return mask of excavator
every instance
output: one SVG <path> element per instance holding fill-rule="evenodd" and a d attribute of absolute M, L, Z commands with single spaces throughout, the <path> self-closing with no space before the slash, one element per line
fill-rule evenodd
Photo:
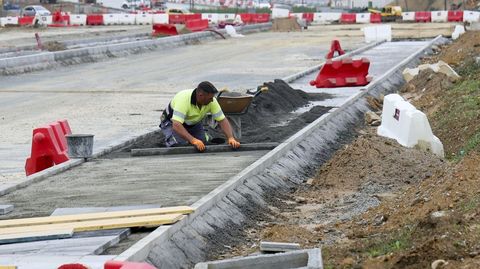
<path fill-rule="evenodd" d="M 382 22 L 388 22 L 401 21 L 402 17 L 402 8 L 399 6 L 386 5 L 388 6 L 383 7 L 382 10 L 378 10 L 371 8 L 367 9 L 370 13 L 381 14 Z"/>

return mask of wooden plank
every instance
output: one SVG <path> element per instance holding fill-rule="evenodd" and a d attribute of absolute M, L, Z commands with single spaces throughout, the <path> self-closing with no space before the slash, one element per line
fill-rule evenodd
<path fill-rule="evenodd" d="M 22 243 L 27 242 L 56 239 L 61 239 L 68 238 L 72 237 L 73 233 L 73 229 L 66 229 L 62 230 L 51 231 L 35 232 L 29 232 L 12 234 L 4 235 L 0 235 L 0 244 Z"/>
<path fill-rule="evenodd" d="M 192 146 L 185 147 L 173 147 L 155 148 L 133 149 L 131 151 L 131 156 L 143 156 L 162 155 L 183 154 L 187 154 L 200 153 Z M 239 149 L 233 149 L 228 145 L 207 145 L 206 149 L 203 153 L 225 152 L 248 151 L 267 150 L 271 150 L 280 144 L 273 142 L 269 142 L 267 143 L 260 143 L 242 144 Z"/>
<path fill-rule="evenodd" d="M 182 218 L 183 214 L 164 214 L 160 215 L 132 217 L 127 217 L 88 221 L 51 224 L 27 226 L 4 228 L 0 229 L 0 235 L 17 234 L 21 233 L 36 232 L 59 231 L 57 230 L 73 229 L 74 232 L 91 231 L 122 228 L 141 227 L 153 227 L 165 224 L 171 224 Z"/>
<path fill-rule="evenodd" d="M 100 220 L 104 219 L 128 217 L 143 216 L 166 214 L 172 214 L 176 213 L 185 214 L 193 213 L 193 208 L 186 206 L 178 206 L 176 207 L 171 207 L 147 209 L 130 210 L 109 212 L 91 213 L 70 215 L 27 218 L 6 220 L 0 221 L 0 229 L 2 228 L 26 226 L 48 224 L 52 224 L 72 222 L 76 222 L 94 220 Z"/>

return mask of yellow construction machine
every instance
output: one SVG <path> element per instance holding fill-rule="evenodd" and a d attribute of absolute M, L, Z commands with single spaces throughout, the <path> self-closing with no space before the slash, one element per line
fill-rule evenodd
<path fill-rule="evenodd" d="M 383 6 L 382 10 L 378 10 L 371 8 L 367 9 L 370 13 L 381 14 L 382 22 L 387 22 L 400 21 L 402 18 L 402 8 L 399 6 L 394 6 L 388 5 L 384 7 Z"/>

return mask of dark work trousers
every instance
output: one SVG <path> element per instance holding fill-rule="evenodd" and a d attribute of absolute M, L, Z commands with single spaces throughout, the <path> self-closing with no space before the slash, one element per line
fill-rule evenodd
<path fill-rule="evenodd" d="M 161 130 L 165 137 L 165 144 L 167 147 L 178 146 L 184 146 L 190 143 L 184 140 L 181 136 L 176 133 L 173 129 L 172 120 L 164 120 L 160 125 Z M 197 124 L 190 126 L 184 124 L 185 129 L 194 137 L 201 140 L 205 143 L 206 141 L 206 137 L 202 122 L 197 123 Z"/>

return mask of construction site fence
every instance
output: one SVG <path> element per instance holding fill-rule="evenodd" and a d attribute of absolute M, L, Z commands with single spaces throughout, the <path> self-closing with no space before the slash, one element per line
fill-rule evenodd
<path fill-rule="evenodd" d="M 258 14 L 251 13 L 231 14 L 210 13 L 184 14 L 166 14 L 159 11 L 152 11 L 124 13 L 94 14 L 73 14 L 69 13 L 55 14 L 52 16 L 30 17 L 0 17 L 0 27 L 11 26 L 29 26 L 36 23 L 54 27 L 61 27 L 93 25 L 149 25 L 161 23 L 168 24 L 186 24 L 187 21 L 194 20 L 208 20 L 209 24 L 216 24 L 231 21 L 236 23 L 251 24 L 268 22 L 276 18 L 275 14 L 262 13 Z M 480 22 L 480 12 L 464 10 L 466 11 L 430 11 L 402 12 L 401 21 L 406 22 L 431 23 L 454 22 L 467 22 L 469 23 Z M 325 24 L 335 23 L 350 24 L 382 23 L 380 14 L 364 13 L 326 13 L 291 13 L 287 16 L 303 19 L 310 23 Z"/>

